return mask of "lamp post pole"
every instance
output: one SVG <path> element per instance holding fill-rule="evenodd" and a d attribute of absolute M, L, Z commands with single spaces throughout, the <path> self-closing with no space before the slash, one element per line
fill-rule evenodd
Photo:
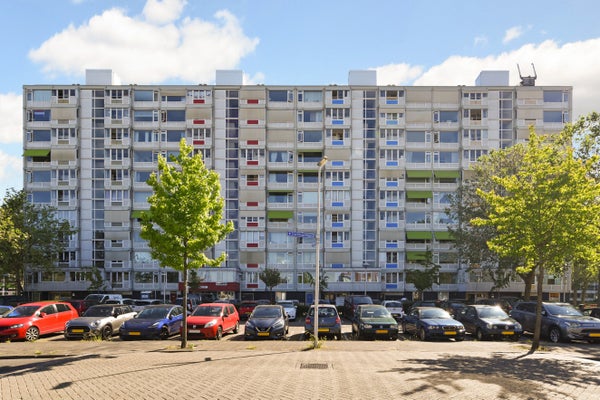
<path fill-rule="evenodd" d="M 317 205 L 317 215 L 316 236 L 315 234 L 316 242 L 315 266 L 314 299 L 314 312 L 313 316 L 314 328 L 314 348 L 318 348 L 318 335 L 319 299 L 320 295 L 319 291 L 320 281 L 320 262 L 319 258 L 320 254 L 320 242 L 321 220 L 321 196 L 322 174 L 322 170 L 326 164 L 327 160 L 325 155 L 318 163 L 318 182 Z"/>

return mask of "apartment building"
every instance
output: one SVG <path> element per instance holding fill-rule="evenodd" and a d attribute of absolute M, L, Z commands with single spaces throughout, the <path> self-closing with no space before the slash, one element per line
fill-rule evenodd
<path fill-rule="evenodd" d="M 30 270 L 26 275 L 26 289 L 40 297 L 84 295 L 91 284 L 91 271 L 98 271 L 106 291 L 135 296 L 175 296 L 183 290 L 181 272 L 156 264 L 140 234 L 139 213 L 148 208 L 147 197 L 152 193 L 145 181 L 156 168 L 157 157 L 178 153 L 181 138 L 201 153 L 207 166 L 219 172 L 226 205 L 224 219 L 235 223 L 235 232 L 212 250 L 217 254 L 227 251 L 228 261 L 220 268 L 200 269 L 191 290 L 245 298 L 265 296 L 265 289 L 258 272 L 266 267 L 278 268 L 284 281 L 275 288 L 279 297 L 312 302 L 315 262 L 319 258 L 320 272 L 327 277 L 326 298 L 362 292 L 377 298 L 411 297 L 415 288 L 405 280 L 407 270 L 418 268 L 428 249 L 441 267 L 440 280 L 426 296 L 438 298 L 465 298 L 486 295 L 492 284 L 459 259 L 447 227 L 454 223 L 446 213 L 449 196 L 479 157 L 494 149 L 507 147 L 527 138 L 532 124 L 538 133 L 558 133 L 569 120 L 572 108 L 571 86 L 538 87 L 531 78 L 519 86 L 509 86 L 509 71 L 482 71 L 473 86 L 376 86 L 376 71 L 349 71 L 348 85 L 243 85 L 241 71 L 217 71 L 215 85 L 122 85 L 110 70 L 87 70 L 85 85 L 24 85 L 24 187 L 32 203 L 51 205 L 78 230 L 59 259 L 59 269 L 53 273 Z M 569 291 L 569 283 L 548 275 L 545 289 L 550 299 Z M 523 283 L 516 281 L 504 292 L 514 294 L 523 291 Z M 320 169 L 318 163 L 326 156 L 328 162 Z M 317 217 L 322 216 L 317 236 Z"/>

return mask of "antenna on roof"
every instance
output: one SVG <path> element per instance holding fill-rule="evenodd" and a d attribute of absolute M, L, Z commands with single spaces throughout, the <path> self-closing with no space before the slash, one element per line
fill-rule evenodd
<path fill-rule="evenodd" d="M 537 75 L 534 64 L 532 63 L 531 65 L 533 69 L 534 75 L 535 76 L 522 76 L 520 68 L 518 63 L 517 66 L 521 80 L 520 85 L 523 86 L 535 86 L 535 81 L 537 77 Z"/>

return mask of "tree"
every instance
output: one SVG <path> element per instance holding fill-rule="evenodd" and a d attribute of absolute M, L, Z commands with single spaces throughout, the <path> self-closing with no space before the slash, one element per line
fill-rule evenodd
<path fill-rule="evenodd" d="M 538 349 L 541 331 L 541 307 L 545 272 L 562 276 L 566 265 L 576 258 L 596 266 L 600 236 L 600 186 L 589 176 L 594 160 L 584 161 L 575 158 L 571 147 L 565 145 L 566 141 L 556 141 L 550 137 L 540 138 L 532 131 L 527 144 L 518 144 L 525 150 L 522 165 L 514 174 L 491 177 L 498 188 L 486 190 L 479 188 L 477 192 L 489 208 L 486 216 L 471 220 L 472 225 L 493 227 L 498 233 L 488 241 L 489 248 L 501 256 L 520 260 L 519 273 L 535 273 L 537 277 L 537 313 L 534 337 L 530 353 Z M 497 156 L 502 157 L 506 152 L 499 149 Z"/>
<path fill-rule="evenodd" d="M 441 266 L 433 262 L 432 252 L 429 249 L 425 254 L 425 258 L 419 262 L 423 267 L 423 269 L 412 269 L 407 271 L 406 276 L 406 283 L 412 283 L 417 291 L 417 296 L 415 297 L 422 299 L 423 292 L 429 289 L 439 281 L 439 271 Z"/>
<path fill-rule="evenodd" d="M 148 198 L 149 210 L 141 214 L 141 237 L 149 242 L 152 257 L 160 262 L 160 265 L 171 267 L 183 273 L 183 305 L 187 304 L 188 292 L 188 270 L 206 267 L 219 267 L 225 260 L 227 254 L 223 253 L 218 257 L 210 259 L 205 253 L 234 230 L 232 222 L 222 223 L 224 203 L 220 190 L 219 174 L 206 168 L 200 154 L 192 155 L 193 148 L 181 140 L 179 155 L 170 157 L 171 166 L 164 157 L 158 156 L 158 173 L 153 173 L 147 182 L 153 188 L 153 194 Z M 187 348 L 187 313 L 184 314 L 181 339 L 181 348 Z"/>
<path fill-rule="evenodd" d="M 328 276 L 325 274 L 320 274 L 319 291 L 321 295 L 327 291 L 328 287 Z M 303 282 L 310 284 L 314 289 L 315 283 L 315 279 L 313 275 L 309 272 L 304 272 L 303 275 Z"/>
<path fill-rule="evenodd" d="M 56 208 L 31 204 L 27 200 L 27 195 L 23 190 L 17 191 L 11 189 L 7 193 L 0 208 L 0 273 L 5 274 L 13 281 L 17 296 L 23 293 L 24 287 L 24 275 L 27 268 L 34 270 L 53 270 L 59 254 L 64 251 L 67 240 L 74 232 L 67 220 L 59 220 L 56 216 Z"/>
<path fill-rule="evenodd" d="M 274 302 L 273 293 L 273 288 L 281 283 L 282 283 L 281 274 L 279 270 L 274 268 L 267 268 L 259 272 L 259 279 L 264 283 L 267 288 L 269 293 L 269 297 L 272 302 Z"/>
<path fill-rule="evenodd" d="M 91 282 L 87 290 L 94 292 L 102 292 L 106 289 L 106 285 L 101 272 L 96 266 L 91 266 L 87 275 L 87 279 Z"/>

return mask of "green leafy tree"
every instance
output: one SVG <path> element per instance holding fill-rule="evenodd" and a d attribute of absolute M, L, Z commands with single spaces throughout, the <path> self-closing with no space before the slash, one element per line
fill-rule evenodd
<path fill-rule="evenodd" d="M 35 205 L 28 202 L 26 193 L 22 191 L 9 190 L 0 207 L 0 254 L 0 272 L 7 275 L 13 282 L 17 296 L 24 291 L 24 274 L 26 269 L 37 270 L 53 270 L 59 253 L 64 251 L 66 241 L 74 232 L 67 220 L 59 220 L 56 216 L 56 209 L 52 207 Z"/>
<path fill-rule="evenodd" d="M 328 276 L 320 272 L 319 277 L 319 292 L 322 297 L 322 294 L 326 292 L 328 288 Z M 308 272 L 304 272 L 303 275 L 303 282 L 309 284 L 314 288 L 315 284 L 315 280 L 314 276 L 310 273 Z"/>
<path fill-rule="evenodd" d="M 89 267 L 89 271 L 87 273 L 87 279 L 91 282 L 87 290 L 94 292 L 102 292 L 106 290 L 106 284 L 101 272 L 97 267 L 93 266 L 94 267 Z"/>
<path fill-rule="evenodd" d="M 164 157 L 158 158 L 158 173 L 153 173 L 147 182 L 153 188 L 153 194 L 148 198 L 149 210 L 141 215 L 141 237 L 149 242 L 152 257 L 160 262 L 161 266 L 168 266 L 183 272 L 183 304 L 187 304 L 188 294 L 188 270 L 206 267 L 219 267 L 226 259 L 226 254 L 222 253 L 219 257 L 211 258 L 205 253 L 234 230 L 232 222 L 222 223 L 224 204 L 224 200 L 220 193 L 221 189 L 218 172 L 207 169 L 200 154 L 193 155 L 193 149 L 182 140 L 180 144 L 180 152 L 176 157 L 171 155 L 170 165 Z M 184 313 L 181 340 L 181 348 L 187 348 L 187 313 Z"/>
<path fill-rule="evenodd" d="M 263 270 L 261 270 L 259 274 L 259 278 L 266 286 L 269 293 L 270 302 L 274 302 L 273 293 L 273 288 L 281 283 L 282 283 L 281 274 L 279 270 L 274 268 L 268 268 L 268 267 Z"/>
<path fill-rule="evenodd" d="M 539 137 L 532 130 L 528 143 L 516 145 L 524 148 L 523 164 L 514 174 L 492 177 L 497 187 L 489 190 L 480 189 L 476 192 L 486 203 L 488 207 L 486 216 L 473 219 L 471 223 L 476 226 L 491 226 L 497 233 L 488 242 L 489 248 L 500 256 L 520 260 L 519 273 L 535 273 L 537 277 L 537 313 L 534 337 L 530 351 L 532 354 L 539 346 L 541 327 L 541 308 L 544 279 L 546 272 L 562 276 L 565 267 L 574 259 L 589 261 L 590 265 L 596 265 L 600 238 L 600 186 L 589 176 L 594 159 L 585 162 L 574 157 L 572 148 L 546 137 Z M 500 157 L 506 152 L 500 149 L 497 153 Z"/>
<path fill-rule="evenodd" d="M 441 266 L 433 262 L 432 252 L 429 250 L 425 252 L 425 258 L 419 262 L 423 268 L 421 269 L 413 269 L 407 270 L 406 277 L 406 282 L 414 285 L 417 292 L 417 298 L 422 299 L 423 293 L 427 290 L 433 287 L 434 284 L 438 283 L 439 279 L 439 271 Z"/>

